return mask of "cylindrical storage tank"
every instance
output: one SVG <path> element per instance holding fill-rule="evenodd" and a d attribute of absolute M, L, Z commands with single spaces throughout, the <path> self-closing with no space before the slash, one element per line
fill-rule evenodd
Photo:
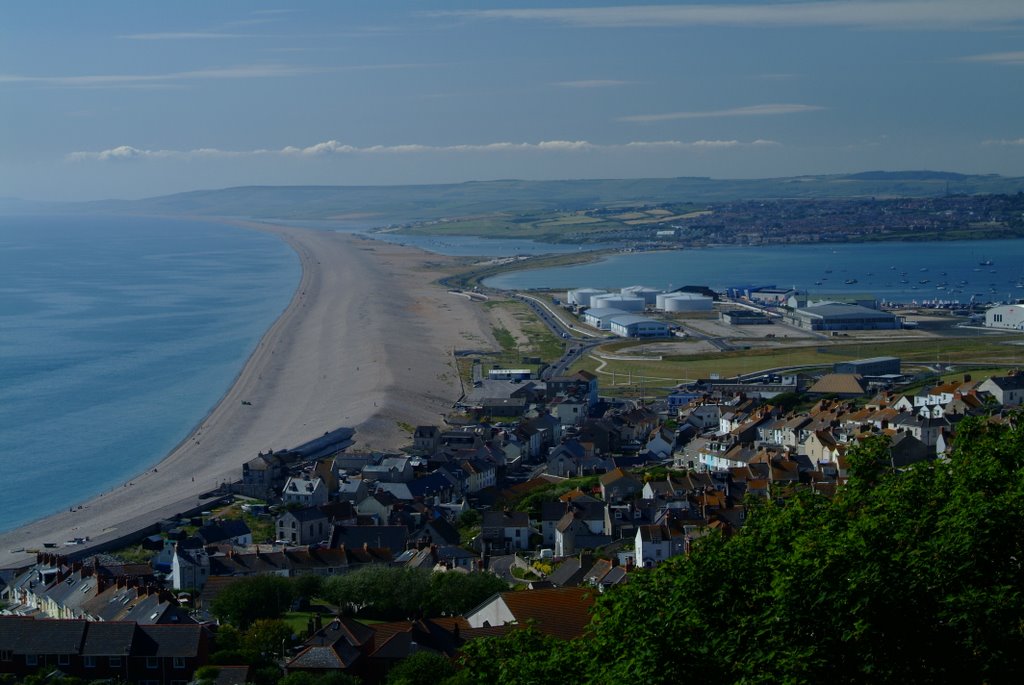
<path fill-rule="evenodd" d="M 657 297 L 662 292 L 656 289 L 643 286 L 631 286 L 620 289 L 622 296 L 639 297 L 644 299 L 646 305 L 655 305 Z"/>
<path fill-rule="evenodd" d="M 590 307 L 594 306 L 591 301 L 595 295 L 606 295 L 608 291 L 600 290 L 593 288 L 581 288 L 576 290 L 570 290 L 567 294 L 566 300 L 570 304 L 576 304 L 582 307 Z"/>
<path fill-rule="evenodd" d="M 598 308 L 614 308 L 632 312 L 644 310 L 645 304 L 643 298 L 622 296 L 620 295 L 607 294 L 591 298 L 592 307 Z"/>
<path fill-rule="evenodd" d="M 607 294 L 607 291 L 590 288 L 579 289 L 568 291 L 566 299 L 569 304 L 574 304 L 580 306 L 589 307 L 593 306 L 591 302 L 592 297 L 596 295 L 602 295 Z"/>
<path fill-rule="evenodd" d="M 664 293 L 659 293 L 656 297 L 655 303 L 656 309 L 661 310 L 665 310 L 665 300 L 673 298 L 681 294 L 677 292 L 662 292 Z"/>
<path fill-rule="evenodd" d="M 685 293 L 677 293 L 675 297 L 667 298 L 664 303 L 666 312 L 682 312 L 705 311 L 711 311 L 713 303 L 712 298 L 700 295 Z"/>

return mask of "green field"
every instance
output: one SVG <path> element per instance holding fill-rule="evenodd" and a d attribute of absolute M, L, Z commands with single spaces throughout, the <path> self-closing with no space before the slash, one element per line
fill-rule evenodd
<path fill-rule="evenodd" d="M 658 386 L 666 386 L 697 378 L 706 378 L 714 373 L 727 377 L 774 368 L 800 366 L 828 368 L 837 362 L 880 356 L 896 356 L 902 359 L 905 368 L 938 361 L 944 365 L 966 362 L 991 364 L 991 369 L 1000 370 L 1024 365 L 1024 346 L 1006 343 L 1021 342 L 1020 336 L 986 336 L 981 338 L 953 338 L 877 343 L 859 343 L 824 346 L 808 346 L 744 350 L 688 355 L 662 356 L 662 360 L 601 360 L 589 355 L 577 363 L 573 370 L 582 369 L 598 374 L 602 386 L 607 387 L 614 381 L 616 385 L 635 385 L 642 383 Z M 642 355 L 634 341 L 611 343 L 601 348 L 612 353 L 629 346 L 631 355 Z M 949 374 L 955 378 L 962 372 Z"/>

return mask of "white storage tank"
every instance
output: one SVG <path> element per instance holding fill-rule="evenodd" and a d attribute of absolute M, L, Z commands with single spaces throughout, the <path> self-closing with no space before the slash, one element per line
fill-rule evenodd
<path fill-rule="evenodd" d="M 660 293 L 656 296 L 655 305 L 656 309 L 661 310 L 665 310 L 665 301 L 668 299 L 673 298 L 679 295 L 681 293 L 673 291 L 674 292 L 664 292 Z"/>
<path fill-rule="evenodd" d="M 664 299 L 664 310 L 667 312 L 680 312 L 711 311 L 713 307 L 713 302 L 712 298 L 701 295 L 689 293 L 676 293 L 674 297 Z"/>
<path fill-rule="evenodd" d="M 591 306 L 597 308 L 614 308 L 630 312 L 644 311 L 645 306 L 645 302 L 643 298 L 610 294 L 591 297 Z"/>
<path fill-rule="evenodd" d="M 621 295 L 631 297 L 639 297 L 644 299 L 646 305 L 656 305 L 657 296 L 661 294 L 660 290 L 643 286 L 629 286 L 621 289 Z"/>
<path fill-rule="evenodd" d="M 591 288 L 582 288 L 568 291 L 566 299 L 567 303 L 585 307 L 589 307 L 593 306 L 591 301 L 594 296 L 607 294 L 607 291 Z"/>

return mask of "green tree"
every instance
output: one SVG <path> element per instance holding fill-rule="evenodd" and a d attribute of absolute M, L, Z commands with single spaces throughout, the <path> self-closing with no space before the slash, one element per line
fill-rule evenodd
<path fill-rule="evenodd" d="M 430 576 L 429 591 L 426 601 L 425 612 L 431 616 L 463 614 L 472 609 L 496 593 L 508 590 L 508 584 L 496 575 L 485 572 L 474 572 L 466 574 L 455 572 L 435 572 Z"/>
<path fill-rule="evenodd" d="M 270 619 L 258 619 L 246 631 L 243 637 L 243 649 L 247 652 L 260 655 L 266 658 L 275 655 L 283 656 L 287 647 L 291 645 L 293 634 L 292 628 L 283 621 Z"/>
<path fill-rule="evenodd" d="M 433 685 L 455 674 L 456 668 L 450 659 L 442 654 L 425 650 L 420 650 L 401 661 L 387 673 L 386 685 Z"/>
<path fill-rule="evenodd" d="M 313 574 L 307 574 L 296 577 L 293 581 L 296 596 L 304 598 L 307 600 L 320 596 L 323 588 L 323 577 Z"/>
<path fill-rule="evenodd" d="M 385 620 L 409 618 L 421 612 L 426 604 L 430 574 L 430 570 L 377 566 L 369 566 L 344 575 L 331 577 L 326 580 L 323 590 L 324 597 L 343 610 L 366 617 Z"/>
<path fill-rule="evenodd" d="M 249 578 L 244 578 L 226 587 L 213 601 L 211 607 L 212 613 L 220 619 L 228 621 L 240 629 L 245 630 L 256 619 L 280 618 L 288 608 L 294 597 L 294 587 L 288 579 L 277 576 L 254 576 Z"/>
<path fill-rule="evenodd" d="M 517 633 L 493 641 L 471 642 L 466 648 L 468 677 L 483 682 L 516 683 L 541 682 L 568 664 L 577 682 L 834 683 L 1014 683 L 1024 681 L 1024 432 L 1020 424 L 1001 425 L 965 419 L 948 460 L 925 462 L 900 471 L 892 468 L 886 440 L 874 439 L 850 451 L 850 478 L 832 500 L 802 489 L 780 501 L 750 501 L 743 530 L 728 539 L 713 533 L 696 542 L 690 555 L 632 575 L 629 583 L 604 593 L 597 602 L 587 639 L 557 644 Z"/>

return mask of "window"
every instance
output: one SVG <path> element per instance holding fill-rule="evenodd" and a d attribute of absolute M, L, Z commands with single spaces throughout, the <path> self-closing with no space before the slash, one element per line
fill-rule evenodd
<path fill-rule="evenodd" d="M 96 668 L 96 658 L 93 656 L 84 656 L 84 667 L 89 668 Z"/>
<path fill-rule="evenodd" d="M 38 656 L 34 654 L 27 654 L 25 657 L 25 662 L 27 666 L 34 666 L 38 665 Z"/>
<path fill-rule="evenodd" d="M 108 665 L 112 668 L 117 668 L 121 667 L 121 657 L 108 657 Z"/>
<path fill-rule="evenodd" d="M 173 657 L 173 668 L 178 669 L 185 669 L 185 659 L 181 657 Z"/>
<path fill-rule="evenodd" d="M 10 650 L 0 650 L 0 661 L 5 661 L 3 662 L 11 661 L 12 655 Z"/>
<path fill-rule="evenodd" d="M 61 654 L 57 656 L 57 664 L 61 666 L 66 666 L 70 664 L 70 656 L 66 654 Z"/>
<path fill-rule="evenodd" d="M 159 660 L 155 657 L 146 657 L 146 669 L 154 669 L 158 668 L 159 664 Z"/>

